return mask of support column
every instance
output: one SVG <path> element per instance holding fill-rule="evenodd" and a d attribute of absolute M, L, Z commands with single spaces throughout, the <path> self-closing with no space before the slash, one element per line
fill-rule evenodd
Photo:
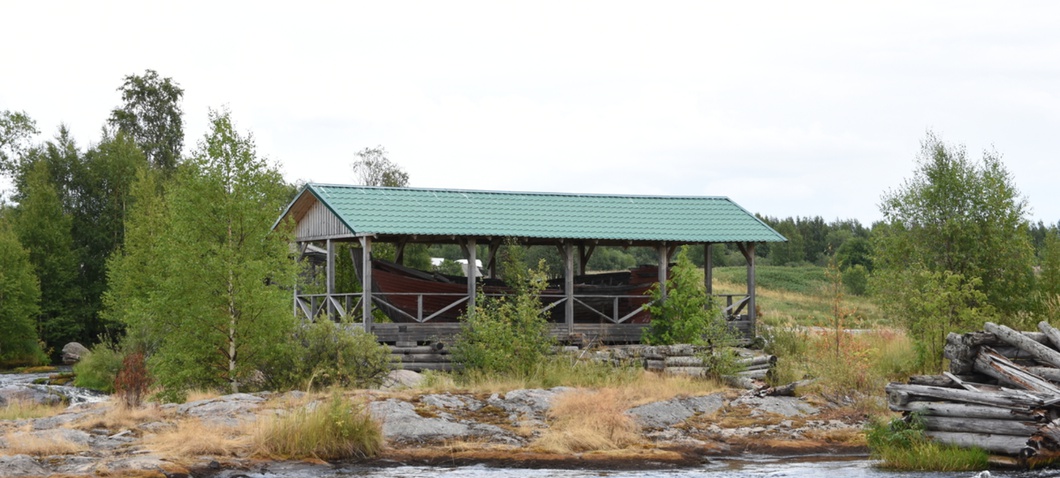
<path fill-rule="evenodd" d="M 752 336 L 754 333 L 754 325 L 756 321 L 756 289 L 755 266 L 755 243 L 749 243 L 747 247 L 748 264 L 747 279 L 749 300 L 748 305 L 748 315 L 752 325 Z"/>
<path fill-rule="evenodd" d="M 667 297 L 667 290 L 666 283 L 668 275 L 668 249 L 666 243 L 664 242 L 659 244 L 657 249 L 659 266 L 658 269 L 658 276 L 660 295 L 661 299 L 665 301 Z"/>
<path fill-rule="evenodd" d="M 568 335 L 574 335 L 574 329 L 574 256 L 572 243 L 566 240 L 563 244 L 564 268 L 564 290 L 566 298 L 564 303 L 565 307 L 565 319 L 568 331 Z"/>
<path fill-rule="evenodd" d="M 705 289 L 708 299 L 713 293 L 712 283 L 713 281 L 713 243 L 707 243 L 704 247 L 704 277 Z"/>
<path fill-rule="evenodd" d="M 477 250 L 475 238 L 470 238 L 467 242 L 466 251 L 467 261 L 468 259 L 467 274 L 468 316 L 473 315 L 476 304 L 476 295 L 477 289 L 476 272 Z"/>
<path fill-rule="evenodd" d="M 371 238 L 367 236 L 360 238 L 362 253 L 362 317 L 364 330 L 367 332 L 372 332 L 372 311 L 373 307 L 372 290 Z"/>
<path fill-rule="evenodd" d="M 337 314 L 334 304 L 333 294 L 335 294 L 336 275 L 335 258 L 335 243 L 332 239 L 327 239 L 326 244 L 326 306 L 327 316 L 329 320 L 334 320 Z"/>

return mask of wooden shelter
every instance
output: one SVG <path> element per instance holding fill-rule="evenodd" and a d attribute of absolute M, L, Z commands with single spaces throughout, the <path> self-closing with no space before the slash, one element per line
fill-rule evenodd
<path fill-rule="evenodd" d="M 564 341 L 591 340 L 614 343 L 639 342 L 646 324 L 630 321 L 631 314 L 619 314 L 619 302 L 634 297 L 579 294 L 574 278 L 586 274 L 586 263 L 599 246 L 648 247 L 656 252 L 659 265 L 668 265 L 677 247 L 684 245 L 702 246 L 706 265 L 705 284 L 708 295 L 713 293 L 711 251 L 713 244 L 736 244 L 747 260 L 747 292 L 721 297 L 731 324 L 753 338 L 755 319 L 755 247 L 757 243 L 786 241 L 784 237 L 727 198 L 508 192 L 307 184 L 282 214 L 275 227 L 291 224 L 301 257 L 319 256 L 325 278 L 323 290 L 294 292 L 294 313 L 310 320 L 322 315 L 359 322 L 383 343 L 422 343 L 442 339 L 459 331 L 459 323 L 444 322 L 423 310 L 427 302 L 439 300 L 439 293 L 422 290 L 382 291 L 373 281 L 372 252 L 374 243 L 391 243 L 396 248 L 396 262 L 401 264 L 407 244 L 459 244 L 469 264 L 481 260 L 494 276 L 497 250 L 508 238 L 528 246 L 556 246 L 564 261 L 563 282 L 548 305 L 562 319 L 553 322 L 553 334 Z M 358 266 L 362 292 L 336 291 L 336 264 L 338 260 L 351 260 Z M 459 294 L 445 294 L 451 303 L 444 309 L 467 308 L 482 287 L 472 273 Z M 389 323 L 373 319 L 373 308 L 395 309 L 393 303 L 399 295 L 419 306 L 419 311 L 404 312 Z M 355 246 L 350 257 L 337 258 L 336 244 L 349 243 Z M 658 267 L 657 282 L 663 284 L 664 298 L 667 267 Z M 587 314 L 598 319 L 591 322 L 574 319 Z M 486 257 L 479 257 L 478 246 L 482 246 Z M 616 306 L 606 309 L 611 300 Z"/>

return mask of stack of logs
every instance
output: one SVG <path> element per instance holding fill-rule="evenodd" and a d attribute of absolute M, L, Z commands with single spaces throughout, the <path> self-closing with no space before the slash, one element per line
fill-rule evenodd
<path fill-rule="evenodd" d="M 395 368 L 402 368 L 406 370 L 423 371 L 429 370 L 446 371 L 452 371 L 460 368 L 459 364 L 452 362 L 449 348 L 441 342 L 436 342 L 428 345 L 418 345 L 414 343 L 400 343 L 394 346 L 390 346 L 391 360 Z"/>
<path fill-rule="evenodd" d="M 668 346 L 637 346 L 634 353 L 643 359 L 646 370 L 676 375 L 683 375 L 695 377 L 704 377 L 712 375 L 712 371 L 708 362 L 704 357 L 711 352 L 708 347 L 687 345 L 672 345 Z M 726 377 L 729 382 L 736 386 L 751 389 L 757 386 L 756 381 L 763 381 L 775 366 L 777 358 L 773 355 L 756 355 L 753 351 L 746 350 L 737 352 L 736 365 L 742 370 L 732 376 Z M 612 355 L 616 354 L 613 348 Z"/>
<path fill-rule="evenodd" d="M 906 417 L 916 412 L 924 426 L 926 435 L 937 441 L 964 447 L 979 447 L 991 453 L 1015 457 L 1026 463 L 1039 463 L 1060 459 L 1060 331 L 1044 321 L 1039 324 L 1040 332 L 1019 332 L 1007 327 L 987 322 L 984 327 L 985 331 L 962 334 L 949 333 L 943 355 L 950 360 L 950 371 L 942 375 L 912 377 L 907 384 L 891 383 L 886 388 L 890 410 L 905 412 Z"/>

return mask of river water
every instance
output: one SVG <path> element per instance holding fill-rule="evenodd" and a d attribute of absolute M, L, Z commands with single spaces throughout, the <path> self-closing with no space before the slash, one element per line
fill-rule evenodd
<path fill-rule="evenodd" d="M 1060 470 L 1011 471 L 995 470 L 986 475 L 978 472 L 956 472 L 948 473 L 926 472 L 893 472 L 875 468 L 872 461 L 863 458 L 838 460 L 834 457 L 819 457 L 812 459 L 780 459 L 772 458 L 729 460 L 718 460 L 700 467 L 671 470 L 648 470 L 626 471 L 536 469 L 518 469 L 481 466 L 445 467 L 407 466 L 384 468 L 350 466 L 327 469 L 322 467 L 260 470 L 256 472 L 234 472 L 227 477 L 268 478 L 347 478 L 358 477 L 381 478 L 562 478 L 602 477 L 615 478 L 691 478 L 784 477 L 797 478 L 840 477 L 863 478 L 964 478 L 989 477 L 1033 478 L 1060 477 Z"/>
<path fill-rule="evenodd" d="M 46 385 L 35 384 L 36 381 L 46 379 L 55 373 L 25 373 L 13 374 L 1 373 L 0 378 L 0 389 L 11 391 L 18 389 L 49 395 L 63 396 L 71 406 L 105 400 L 108 396 L 91 390 L 70 386 Z M 69 372 L 69 367 L 60 367 L 59 372 Z"/>

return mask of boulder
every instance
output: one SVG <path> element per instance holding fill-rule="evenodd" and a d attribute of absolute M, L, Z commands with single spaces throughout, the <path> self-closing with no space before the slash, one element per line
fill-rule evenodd
<path fill-rule="evenodd" d="M 78 342 L 72 342 L 65 345 L 62 349 L 62 359 L 64 364 L 71 365 L 78 362 L 91 351 L 87 348 Z"/>
<path fill-rule="evenodd" d="M 0 456 L 0 476 L 10 477 L 27 476 L 45 476 L 51 474 L 46 470 L 33 458 L 27 455 L 14 455 L 10 456 Z"/>
<path fill-rule="evenodd" d="M 655 402 L 630 409 L 627 413 L 633 417 L 642 427 L 650 429 L 660 429 L 669 427 L 682 422 L 696 414 L 710 414 L 722 407 L 725 403 L 725 399 L 722 393 L 716 393 L 711 395 L 685 398 L 680 398 L 659 402 Z"/>

